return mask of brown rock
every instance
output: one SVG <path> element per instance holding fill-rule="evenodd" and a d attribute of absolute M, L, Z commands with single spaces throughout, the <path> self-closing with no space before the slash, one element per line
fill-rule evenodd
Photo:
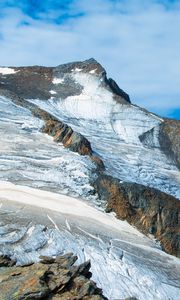
<path fill-rule="evenodd" d="M 161 148 L 167 156 L 173 159 L 180 170 L 180 126 L 180 121 L 176 120 L 166 119 L 162 122 L 160 126 L 159 139 Z"/>
<path fill-rule="evenodd" d="M 153 234 L 161 243 L 164 250 L 169 253 L 180 257 L 180 201 L 172 196 L 153 188 L 146 187 L 142 185 L 134 183 L 120 182 L 119 180 L 107 175 L 100 175 L 94 185 L 96 190 L 101 198 L 107 201 L 107 212 L 114 211 L 118 218 L 125 220 L 134 225 L 140 230 L 146 234 Z"/>
<path fill-rule="evenodd" d="M 12 68 L 16 71 L 19 71 L 14 74 L 10 74 L 5 76 L 5 79 L 0 73 L 0 80 L 2 76 L 3 86 L 2 84 L 3 89 L 6 89 L 12 92 L 21 97 L 29 98 L 30 99 L 34 98 L 49 99 L 50 95 L 49 90 L 51 89 L 53 73 L 53 68 L 51 67 L 34 66 L 30 67 L 24 67 Z"/>
<path fill-rule="evenodd" d="M 97 300 L 106 299 L 102 294 L 101 289 L 97 288 L 96 284 L 89 279 L 91 274 L 89 271 L 90 267 L 90 263 L 89 261 L 78 266 L 74 266 L 74 262 L 78 259 L 70 253 L 61 257 L 51 258 L 42 256 L 40 262 L 29 266 L 18 267 L 14 266 L 10 267 L 5 262 L 1 268 L 0 266 L 0 300 L 27 300 L 40 299 L 49 300 L 51 299 L 56 300 L 61 299 L 68 300 L 92 299 Z M 2 257 L 0 261 L 6 259 L 9 263 L 11 259 Z"/>
<path fill-rule="evenodd" d="M 83 136 L 79 133 L 73 131 L 71 127 L 58 120 L 55 120 L 50 118 L 46 123 L 42 130 L 43 132 L 48 134 L 54 137 L 54 141 L 58 142 L 62 142 L 64 146 L 74 152 L 78 152 L 81 155 L 92 155 L 92 151 L 91 146 L 88 140 Z"/>

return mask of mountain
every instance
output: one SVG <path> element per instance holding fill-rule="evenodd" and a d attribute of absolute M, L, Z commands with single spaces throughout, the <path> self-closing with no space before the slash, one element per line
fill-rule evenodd
<path fill-rule="evenodd" d="M 179 223 L 180 201 L 180 121 L 162 118 L 132 103 L 128 95 L 113 79 L 109 79 L 104 68 L 94 58 L 81 62 L 75 62 L 53 67 L 0 67 L 0 130 L 1 134 L 0 161 L 1 218 L 0 235 L 0 254 L 7 256 L 18 265 L 37 263 L 40 255 L 51 256 L 58 256 L 70 251 L 78 256 L 80 263 L 91 260 L 92 277 L 108 299 L 118 299 L 132 296 L 140 299 L 178 299 L 180 272 L 180 230 Z"/>

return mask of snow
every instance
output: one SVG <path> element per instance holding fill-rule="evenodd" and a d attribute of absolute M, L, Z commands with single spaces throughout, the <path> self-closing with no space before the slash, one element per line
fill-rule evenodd
<path fill-rule="evenodd" d="M 160 120 L 155 117 L 149 117 L 144 111 L 137 107 L 129 105 L 125 105 L 117 104 L 118 105 L 114 106 L 112 120 L 112 124 L 113 128 L 120 138 L 121 139 L 129 143 L 136 144 L 141 144 L 139 138 L 140 135 L 157 126 L 160 124 Z"/>
<path fill-rule="evenodd" d="M 104 291 L 105 295 L 111 300 L 135 296 L 140 300 L 177 300 L 179 295 L 179 288 L 180 264 L 179 260 L 163 252 L 154 241 L 140 233 L 126 222 L 117 220 L 114 214 L 106 214 L 102 212 L 104 204 L 94 193 L 91 185 L 95 167 L 88 157 L 78 155 L 64 148 L 62 144 L 55 144 L 52 138 L 39 132 L 43 122 L 33 117 L 29 111 L 12 103 L 10 99 L 0 96 L 0 202 L 0 253 L 9 254 L 20 263 L 38 261 L 39 255 L 58 255 L 68 251 L 78 255 L 80 263 L 91 258 L 93 278 Z M 112 93 L 103 86 L 101 80 L 98 76 L 93 76 L 91 70 L 87 75 L 79 69 L 69 73 L 73 81 L 81 85 L 83 89 L 80 95 L 72 96 L 63 100 L 52 97 L 48 101 L 34 100 L 29 100 L 52 114 L 69 125 L 75 130 L 86 136 L 91 143 L 93 150 L 99 154 L 105 163 L 107 173 L 117 177 L 122 181 L 133 181 L 157 188 L 179 197 L 180 174 L 175 165 L 160 151 L 158 139 L 159 126 L 163 120 L 157 116 L 135 106 L 118 103 L 112 98 Z M 144 146 L 138 136 L 152 129 L 151 134 L 147 135 Z M 3 219 L 6 215 L 10 215 L 11 224 L 3 224 Z M 64 79 L 55 77 L 52 83 L 57 84 L 63 83 Z M 34 213 L 27 213 L 29 204 Z M 23 226 L 23 216 L 25 219 Z"/>
<path fill-rule="evenodd" d="M 80 72 L 84 69 L 80 68 L 76 67 L 76 68 L 71 70 L 71 72 Z"/>
<path fill-rule="evenodd" d="M 12 68 L 4 67 L 0 67 L 0 72 L 2 75 L 6 75 L 13 74 L 17 73 L 19 71 L 16 71 Z"/>
<path fill-rule="evenodd" d="M 70 193 L 74 196 L 81 196 L 94 202 L 95 204 L 97 196 L 91 194 L 92 188 L 90 182 L 91 173 L 95 167 L 88 157 L 83 156 L 83 157 L 64 148 L 63 145 L 54 143 L 52 138 L 39 132 L 44 123 L 40 119 L 34 118 L 28 110 L 13 104 L 8 98 L 0 97 L 0 133 L 1 137 L 0 142 L 0 179 L 9 180 L 12 182 L 24 184 L 33 187 L 37 187 L 67 194 Z M 8 134 L 3 133 L 8 132 Z"/>
<path fill-rule="evenodd" d="M 118 103 L 114 100 L 110 91 L 103 87 L 99 78 L 82 72 L 70 74 L 74 80 L 83 87 L 81 95 L 70 96 L 63 100 L 56 97 L 56 100 L 50 99 L 48 101 L 32 100 L 31 101 L 61 120 L 70 125 L 76 131 L 84 135 L 91 143 L 92 149 L 100 155 L 104 161 L 107 172 L 121 180 L 135 182 L 159 189 L 180 199 L 180 173 L 172 160 L 171 160 L 161 151 L 158 138 L 159 132 L 159 126 L 163 120 L 157 116 L 131 104 L 124 104 Z M 138 137 L 149 131 L 152 131 L 147 136 L 143 145 Z"/>
<path fill-rule="evenodd" d="M 75 216 L 82 217 L 87 216 L 85 217 L 99 222 L 104 225 L 107 225 L 117 230 L 123 230 L 134 233 L 138 236 L 142 236 L 142 234 L 137 230 L 124 221 L 117 220 L 113 215 L 109 214 L 108 215 L 101 212 L 81 201 L 75 198 L 64 195 L 54 193 L 40 190 L 18 185 L 15 185 L 11 183 L 7 182 L 0 181 L 0 198 L 21 203 L 28 205 L 32 205 L 36 207 L 42 207 L 48 209 L 52 209 L 56 211 L 60 212 L 64 214 L 72 214 Z"/>
<path fill-rule="evenodd" d="M 94 69 L 88 72 L 91 74 L 95 74 L 97 69 L 98 68 Z"/>
<path fill-rule="evenodd" d="M 74 80 L 84 87 L 82 93 L 82 94 L 74 96 L 70 96 L 64 101 L 62 101 L 61 105 L 62 113 L 68 112 L 69 116 L 79 118 L 87 118 L 93 120 L 100 120 L 103 118 L 108 118 L 110 114 L 112 106 L 112 94 L 107 90 L 105 88 L 100 86 L 100 82 L 95 78 L 88 74 L 80 73 L 76 73 L 72 75 Z"/>
<path fill-rule="evenodd" d="M 35 228 L 35 226 L 31 226 L 27 231 L 27 233 L 30 237 L 32 235 L 33 231 Z"/>
<path fill-rule="evenodd" d="M 54 78 L 52 82 L 54 84 L 62 84 L 64 81 L 64 79 L 62 78 Z"/>
<path fill-rule="evenodd" d="M 71 252 L 79 256 L 79 263 L 91 259 L 91 270 L 93 274 L 93 280 L 97 282 L 98 286 L 102 288 L 105 295 L 112 300 L 125 298 L 129 296 L 134 296 L 141 300 L 147 299 L 150 300 L 178 300 L 179 291 L 180 261 L 176 258 L 166 254 L 156 247 L 154 242 L 140 233 L 126 222 L 115 219 L 114 216 L 103 213 L 88 205 L 78 199 L 40 190 L 1 181 L 0 184 L 0 199 L 4 209 L 8 212 L 8 205 L 12 208 L 12 202 L 14 206 L 14 212 L 11 219 L 11 224 L 4 226 L 0 225 L 0 252 L 4 254 L 9 253 L 13 259 L 17 259 L 19 264 L 38 261 L 40 255 L 46 255 L 51 256 Z M 20 225 L 13 223 L 13 215 L 16 220 L 19 220 L 16 206 L 18 202 L 20 210 L 23 208 Z M 36 219 L 30 211 L 26 212 L 28 204 L 36 208 Z M 31 227 L 27 229 L 28 217 L 31 222 Z M 2 243 L 8 243 L 8 247 L 1 247 Z M 36 222 L 46 223 L 46 227 Z M 23 226 L 22 214 L 25 217 Z M 8 234 L 10 227 L 12 235 Z M 3 221 L 3 213 L 0 220 Z"/>
<path fill-rule="evenodd" d="M 54 95 L 58 93 L 57 92 L 53 90 L 50 90 L 50 94 Z"/>

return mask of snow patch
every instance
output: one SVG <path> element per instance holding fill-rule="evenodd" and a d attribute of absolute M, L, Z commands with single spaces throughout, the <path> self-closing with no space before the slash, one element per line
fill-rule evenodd
<path fill-rule="evenodd" d="M 81 72 L 83 69 L 76 67 L 76 68 L 71 70 L 71 72 Z"/>
<path fill-rule="evenodd" d="M 53 95 L 57 94 L 57 92 L 53 90 L 48 91 L 51 92 L 49 93 Z"/>
<path fill-rule="evenodd" d="M 98 68 L 94 69 L 88 72 L 91 74 L 95 74 L 97 69 Z"/>
<path fill-rule="evenodd" d="M 54 84 L 62 84 L 64 81 L 64 79 L 62 78 L 54 78 L 52 82 Z"/>
<path fill-rule="evenodd" d="M 35 226 L 31 226 L 27 231 L 27 235 L 30 237 L 32 234 L 35 228 Z"/>
<path fill-rule="evenodd" d="M 19 71 L 16 71 L 12 68 L 4 67 L 0 67 L 0 73 L 4 75 L 14 74 L 18 72 Z"/>
<path fill-rule="evenodd" d="M 112 103 L 113 105 L 112 93 L 103 87 L 98 79 L 94 77 L 89 74 L 81 73 L 75 73 L 71 76 L 77 83 L 83 86 L 83 90 L 80 95 L 70 96 L 60 103 L 59 110 L 62 110 L 64 115 L 68 115 L 71 117 L 81 118 L 85 118 L 93 120 L 100 120 L 109 117 L 111 111 Z"/>

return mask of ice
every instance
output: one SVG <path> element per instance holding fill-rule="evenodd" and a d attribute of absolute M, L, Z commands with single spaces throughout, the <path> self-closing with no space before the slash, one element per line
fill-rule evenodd
<path fill-rule="evenodd" d="M 5 97 L 0 97 L 0 204 L 0 253 L 9 255 L 21 264 L 39 260 L 39 255 L 46 255 L 51 256 L 71 252 L 78 255 L 79 263 L 91 258 L 93 278 L 103 290 L 106 296 L 112 300 L 134 296 L 141 300 L 177 300 L 179 296 L 180 268 L 180 263 L 178 259 L 164 253 L 155 241 L 145 236 L 126 222 L 116 219 L 114 214 L 105 214 L 103 204 L 94 193 L 91 183 L 95 176 L 95 166 L 87 156 L 81 156 L 64 148 L 62 144 L 53 142 L 52 138 L 40 132 L 43 122 L 33 117 L 28 110 L 13 104 L 11 100 Z M 87 75 L 80 69 L 69 72 L 75 82 L 83 87 L 81 94 L 61 99 L 51 97 L 48 101 L 33 99 L 28 101 L 33 102 L 86 137 L 91 142 L 92 148 L 104 161 L 107 173 L 117 177 L 122 181 L 132 181 L 154 187 L 180 198 L 180 174 L 173 162 L 162 153 L 158 143 L 159 126 L 163 120 L 157 116 L 131 104 L 122 104 L 113 99 L 113 94 L 103 84 L 103 79 L 90 71 Z M 140 142 L 139 135 L 153 129 L 147 137 L 145 146 Z M 65 79 L 54 77 L 53 84 L 62 84 Z"/>
<path fill-rule="evenodd" d="M 33 117 L 29 111 L 12 103 L 9 98 L 0 97 L 0 132 L 1 136 L 0 145 L 0 179 L 6 180 L 31 186 L 63 193 L 70 193 L 75 196 L 82 196 L 87 199 L 91 199 L 95 202 L 96 196 L 92 196 L 92 188 L 90 183 L 91 175 L 95 167 L 88 157 L 83 157 L 64 148 L 62 144 L 58 144 L 54 143 L 52 138 L 39 132 L 44 123 L 41 120 Z"/>
<path fill-rule="evenodd" d="M 18 202 L 35 206 L 36 207 L 42 207 L 48 209 L 53 209 L 54 211 L 58 211 L 65 214 L 72 214 L 75 216 L 84 217 L 92 219 L 95 221 L 97 220 L 103 224 L 111 227 L 119 231 L 119 226 L 123 230 L 130 232 L 138 236 L 142 237 L 141 233 L 127 223 L 116 219 L 114 215 L 108 214 L 108 215 L 100 211 L 99 211 L 83 202 L 75 198 L 68 196 L 40 190 L 33 189 L 29 187 L 21 186 L 12 184 L 12 183 L 0 181 L 0 199 L 4 199 Z M 55 226 L 56 227 L 55 223 L 51 220 Z"/>
<path fill-rule="evenodd" d="M 3 254 L 8 254 L 20 264 L 26 264 L 34 261 L 38 261 L 40 255 L 46 255 L 51 256 L 71 252 L 79 256 L 78 263 L 91 259 L 91 269 L 93 276 L 93 280 L 102 288 L 105 295 L 112 300 L 125 298 L 129 296 L 134 296 L 141 300 L 147 299 L 152 300 L 156 299 L 161 300 L 177 300 L 179 294 L 180 262 L 178 259 L 167 254 L 157 247 L 154 241 L 140 233 L 126 222 L 118 220 L 112 215 L 105 214 L 86 204 L 78 199 L 40 190 L 0 181 L 0 197 L 2 205 L 0 211 L 1 221 L 5 218 L 4 211 L 8 211 L 8 204 L 16 215 L 11 215 L 11 220 L 10 225 L 0 226 L 0 252 Z M 36 207 L 36 216 L 28 208 L 28 204 L 32 205 Z M 14 220 L 18 220 L 20 216 L 21 222 L 21 227 L 17 223 L 13 225 Z M 23 216 L 26 225 L 30 217 L 30 226 L 23 226 Z M 3 246 L 4 239 L 9 245 Z M 10 229 L 14 234 L 9 235 Z M 19 207 L 19 213 L 16 207 L 17 204 Z"/>
<path fill-rule="evenodd" d="M 0 74 L 5 75 L 13 74 L 19 72 L 17 71 L 16 71 L 12 68 L 4 67 L 0 67 Z"/>
<path fill-rule="evenodd" d="M 31 226 L 28 230 L 27 233 L 30 237 L 31 236 L 35 228 L 35 226 Z"/>
<path fill-rule="evenodd" d="M 131 104 L 122 104 L 114 100 L 111 92 L 101 85 L 101 80 L 96 76 L 80 72 L 71 74 L 72 78 L 83 87 L 82 94 L 68 97 L 64 100 L 60 99 L 49 100 L 45 102 L 41 100 L 28 100 L 35 103 L 40 107 L 49 112 L 72 127 L 76 131 L 84 135 L 91 143 L 92 149 L 101 156 L 105 164 L 106 172 L 121 180 L 135 182 L 159 189 L 180 199 L 180 173 L 174 162 L 163 153 L 160 148 L 158 139 L 159 131 L 159 126 L 163 120 L 157 116 L 143 109 Z M 139 136 L 153 128 L 152 134 L 147 137 L 145 146 L 141 142 Z"/>

